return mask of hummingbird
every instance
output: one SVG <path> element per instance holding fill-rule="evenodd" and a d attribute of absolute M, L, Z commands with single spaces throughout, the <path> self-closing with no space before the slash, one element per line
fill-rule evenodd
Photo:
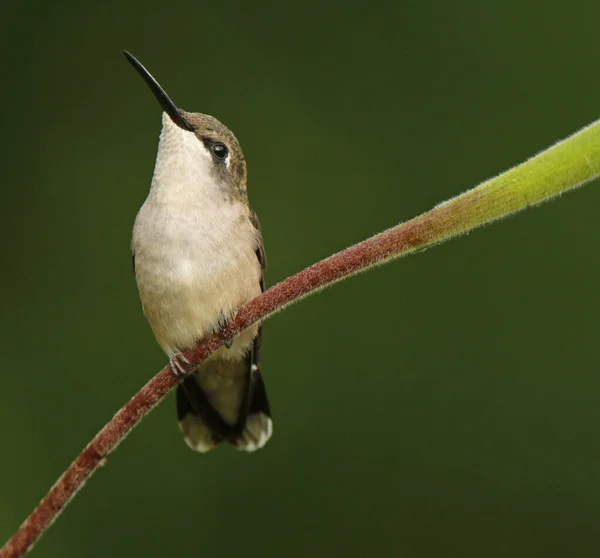
<path fill-rule="evenodd" d="M 272 435 L 273 427 L 269 405 L 259 363 L 262 325 L 252 326 L 221 347 L 195 369 L 182 353 L 192 349 L 203 337 L 222 330 L 240 307 L 264 291 L 265 252 L 259 220 L 248 202 L 246 164 L 239 142 L 231 131 L 213 116 L 179 110 L 155 79 L 135 57 L 124 51 L 126 57 L 148 86 L 162 108 L 162 125 L 153 177 L 148 196 L 136 216 L 132 237 L 133 266 L 143 311 L 160 346 L 168 356 L 173 374 L 185 377 L 176 390 L 177 418 L 187 446 L 199 452 L 207 452 L 223 442 L 250 453 L 263 447 Z"/>

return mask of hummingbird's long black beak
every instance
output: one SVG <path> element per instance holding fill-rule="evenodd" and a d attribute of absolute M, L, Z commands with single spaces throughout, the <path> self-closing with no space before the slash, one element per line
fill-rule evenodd
<path fill-rule="evenodd" d="M 127 59 L 147 84 L 163 109 L 169 116 L 174 123 L 181 128 L 188 131 L 193 131 L 192 127 L 189 123 L 181 114 L 179 110 L 171 100 L 159 84 L 140 62 L 131 54 L 127 51 L 123 51 Z"/>

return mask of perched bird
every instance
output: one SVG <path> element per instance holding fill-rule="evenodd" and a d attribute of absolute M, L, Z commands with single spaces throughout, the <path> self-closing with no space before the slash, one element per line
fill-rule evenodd
<path fill-rule="evenodd" d="M 192 349 L 201 338 L 224 327 L 240 307 L 264 291 L 263 271 L 266 261 L 259 221 L 248 203 L 246 165 L 241 148 L 233 133 L 212 116 L 179 110 L 148 71 L 129 53 L 125 52 L 126 57 L 148 85 L 164 111 L 155 169 L 149 193 L 136 218 L 133 231 L 132 248 L 135 274 L 143 309 L 158 342 L 169 358 L 175 375 L 183 374 L 189 365 L 182 353 Z M 271 436 L 273 427 L 266 392 L 259 365 L 261 326 L 256 325 L 247 329 L 214 353 L 178 386 L 176 397 L 179 424 L 188 445 L 196 451 L 207 452 L 224 441 L 243 451 L 253 451 L 264 446 Z"/>

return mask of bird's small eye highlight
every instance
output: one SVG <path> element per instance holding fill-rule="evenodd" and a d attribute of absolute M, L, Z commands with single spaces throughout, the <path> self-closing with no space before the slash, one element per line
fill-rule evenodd
<path fill-rule="evenodd" d="M 212 147 L 212 152 L 215 158 L 219 160 L 224 160 L 227 156 L 229 153 L 228 147 L 221 143 L 215 143 Z"/>

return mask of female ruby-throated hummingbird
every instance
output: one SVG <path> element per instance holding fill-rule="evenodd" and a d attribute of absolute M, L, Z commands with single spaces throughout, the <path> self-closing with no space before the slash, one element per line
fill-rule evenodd
<path fill-rule="evenodd" d="M 181 353 L 192 349 L 201 338 L 223 327 L 241 306 L 264 291 L 263 271 L 266 261 L 259 221 L 248 203 L 246 165 L 239 143 L 231 131 L 213 117 L 179 110 L 148 71 L 129 53 L 125 52 L 126 57 L 148 85 L 164 111 L 155 169 L 148 197 L 138 213 L 133 230 L 132 246 L 135 274 L 143 310 L 160 345 L 169 357 L 173 373 L 178 374 L 190 366 Z M 272 434 L 272 423 L 268 401 L 259 366 L 261 327 L 255 325 L 234 338 L 229 346 L 221 347 L 178 386 L 176 399 L 179 424 L 188 446 L 204 453 L 222 442 L 228 442 L 240 450 L 253 451 L 264 446 Z"/>

